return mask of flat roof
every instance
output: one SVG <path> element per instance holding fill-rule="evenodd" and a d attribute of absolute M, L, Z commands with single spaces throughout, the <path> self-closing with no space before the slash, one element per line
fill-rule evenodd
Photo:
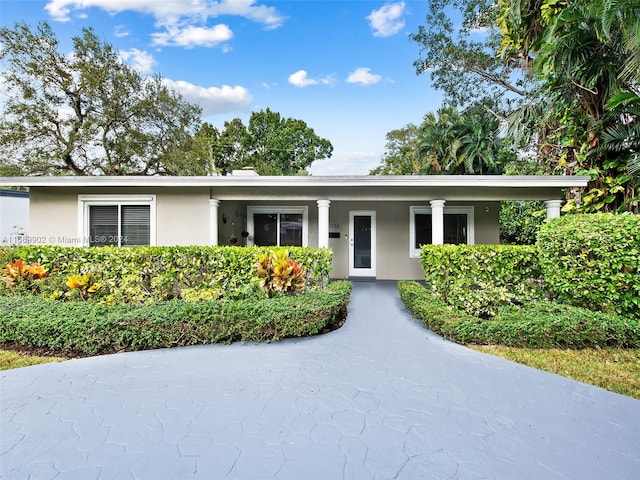
<path fill-rule="evenodd" d="M 429 187 L 534 188 L 549 187 L 562 188 L 585 187 L 590 179 L 586 176 L 513 176 L 491 175 L 423 175 L 399 176 L 375 176 L 364 175 L 360 176 L 55 176 L 0 177 L 0 186 L 13 187 L 223 187 L 316 187 L 365 187 Z"/>

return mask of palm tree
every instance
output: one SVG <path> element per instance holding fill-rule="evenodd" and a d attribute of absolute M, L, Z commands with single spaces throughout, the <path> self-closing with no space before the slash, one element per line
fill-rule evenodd
<path fill-rule="evenodd" d="M 464 169 L 464 173 L 471 174 L 480 174 L 497 173 L 496 159 L 500 146 L 500 140 L 497 132 L 499 124 L 495 118 L 491 118 L 486 114 L 473 113 L 464 117 L 463 126 L 463 134 L 460 138 L 460 147 L 458 153 L 458 167 Z"/>
<path fill-rule="evenodd" d="M 618 121 L 606 128 L 601 138 L 602 142 L 599 149 L 614 155 L 620 155 L 626 158 L 628 172 L 635 178 L 636 185 L 640 185 L 640 96 L 630 92 L 624 92 L 614 96 L 607 106 L 610 110 L 610 116 Z"/>
<path fill-rule="evenodd" d="M 462 123 L 459 112 L 453 107 L 441 107 L 436 114 L 431 112 L 426 115 L 418 133 L 417 156 L 422 165 L 420 173 L 425 174 L 438 173 L 450 173 L 451 168 L 458 164 L 458 151 L 461 145 L 460 138 L 460 132 Z"/>

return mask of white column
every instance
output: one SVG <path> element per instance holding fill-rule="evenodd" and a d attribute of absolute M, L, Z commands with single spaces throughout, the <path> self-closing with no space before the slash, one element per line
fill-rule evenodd
<path fill-rule="evenodd" d="M 432 224 L 432 244 L 439 245 L 444 244 L 444 212 L 445 200 L 433 200 L 429 202 L 431 206 Z"/>
<path fill-rule="evenodd" d="M 544 202 L 546 207 L 546 212 L 547 218 L 559 218 L 561 214 L 561 207 L 563 202 L 560 200 L 549 200 Z"/>
<path fill-rule="evenodd" d="M 330 200 L 317 200 L 318 212 L 318 248 L 329 248 L 329 214 Z"/>
<path fill-rule="evenodd" d="M 212 246 L 218 245 L 218 210 L 220 201 L 216 199 L 210 199 L 209 204 L 210 208 L 209 210 L 210 220 L 209 243 Z"/>

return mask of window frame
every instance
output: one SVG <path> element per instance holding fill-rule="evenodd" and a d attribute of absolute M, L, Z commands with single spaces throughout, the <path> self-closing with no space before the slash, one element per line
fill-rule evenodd
<path fill-rule="evenodd" d="M 156 246 L 156 195 L 152 194 L 140 195 L 130 195 L 105 194 L 101 195 L 78 195 L 78 237 L 80 246 L 90 246 L 90 206 L 105 206 L 142 205 L 149 206 L 149 225 L 150 229 L 149 236 L 149 246 Z M 118 224 L 118 232 L 120 232 L 122 225 Z M 118 247 L 122 246 L 119 238 L 118 240 Z"/>
<path fill-rule="evenodd" d="M 410 258 L 420 258 L 420 247 L 415 245 L 415 235 L 416 231 L 415 224 L 415 218 L 416 214 L 428 215 L 432 215 L 432 208 L 428 206 L 410 206 L 409 251 Z M 444 215 L 453 214 L 467 214 L 467 245 L 473 245 L 475 242 L 474 215 L 475 207 L 471 206 L 448 206 L 444 205 Z"/>
<path fill-rule="evenodd" d="M 302 247 L 308 247 L 308 234 L 309 230 L 308 221 L 308 206 L 247 206 L 247 231 L 249 235 L 247 238 L 247 246 L 254 246 L 255 231 L 254 222 L 254 214 L 278 214 L 277 243 L 280 248 L 280 214 L 302 214 Z"/>

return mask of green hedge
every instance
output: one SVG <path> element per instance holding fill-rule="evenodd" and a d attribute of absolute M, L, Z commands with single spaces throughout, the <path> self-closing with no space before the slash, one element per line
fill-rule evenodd
<path fill-rule="evenodd" d="M 86 354 L 94 354 L 222 342 L 245 341 L 270 341 L 282 338 L 315 335 L 345 318 L 351 287 L 349 282 L 342 281 L 329 284 L 325 290 L 312 290 L 299 295 L 257 300 L 202 301 L 191 303 L 180 300 L 153 302 L 140 305 L 126 304 L 108 306 L 89 302 L 59 302 L 36 296 L 0 297 L 0 342 L 11 342 L 30 347 L 37 347 L 60 351 L 80 352 Z"/>
<path fill-rule="evenodd" d="M 405 282 L 399 282 L 399 290 L 402 301 L 409 310 L 429 328 L 446 338 L 464 344 L 483 344 L 538 348 L 579 348 L 602 347 L 640 348 L 640 320 L 614 315 L 540 300 L 521 306 L 510 305 L 501 307 L 496 316 L 489 320 L 485 320 L 471 316 L 446 304 L 417 282 Z"/>
<path fill-rule="evenodd" d="M 48 246 L 25 246 L 0 248 L 0 268 L 20 257 L 27 262 L 38 262 L 48 267 L 52 275 L 65 276 L 91 272 L 96 274 L 96 281 L 104 287 L 99 293 L 108 303 L 125 302 L 140 302 L 173 298 L 186 290 L 192 298 L 216 298 L 220 296 L 232 298 L 246 298 L 259 292 L 256 265 L 261 254 L 271 251 L 273 247 L 202 247 L 198 246 L 182 247 L 91 247 L 83 248 Z M 309 285 L 326 284 L 331 268 L 332 250 L 287 246 L 290 256 L 303 266 Z"/>
<path fill-rule="evenodd" d="M 542 297 L 536 246 L 497 245 L 426 245 L 421 248 L 421 259 L 427 285 L 435 295 L 448 304 L 455 307 L 464 306 L 466 313 L 485 318 L 495 315 L 499 306 L 517 300 L 528 301 Z"/>
<path fill-rule="evenodd" d="M 423 245 L 421 249 L 421 261 L 427 283 L 437 285 L 443 289 L 448 289 L 452 284 L 474 282 L 492 284 L 510 288 L 526 282 L 530 279 L 540 278 L 540 270 L 538 266 L 536 246 L 510 245 Z"/>
<path fill-rule="evenodd" d="M 623 215 L 607 214 L 586 214 L 582 215 L 568 215 L 545 223 L 539 233 L 537 245 L 539 252 L 540 263 L 546 287 L 560 301 L 596 310 L 633 316 L 640 319 L 640 216 L 628 214 Z"/>

